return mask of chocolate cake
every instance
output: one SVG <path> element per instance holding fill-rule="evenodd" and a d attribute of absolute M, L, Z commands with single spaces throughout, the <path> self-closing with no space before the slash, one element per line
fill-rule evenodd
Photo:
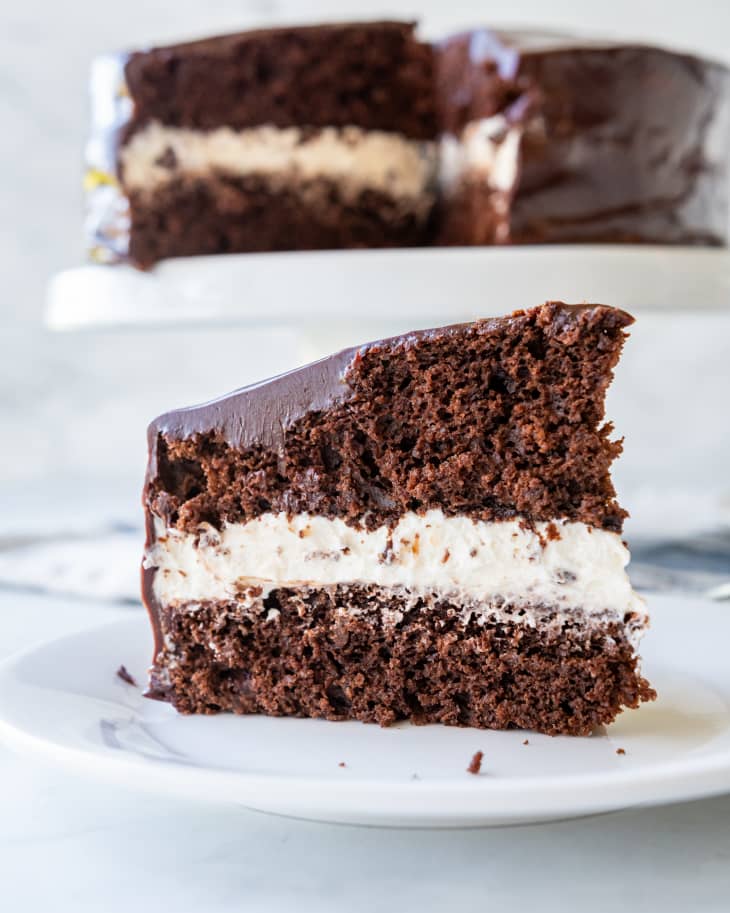
<path fill-rule="evenodd" d="M 143 267 L 169 256 L 247 251 L 416 245 L 426 242 L 436 193 L 437 154 L 432 49 L 414 38 L 413 25 L 391 22 L 260 30 L 99 60 L 91 83 L 99 122 L 90 145 L 90 229 L 98 256 L 126 255 Z"/>
<path fill-rule="evenodd" d="M 93 128 L 87 156 L 87 231 L 92 257 L 103 262 L 127 258 L 143 268 L 170 256 L 270 250 L 555 242 L 646 242 L 720 245 L 727 243 L 727 192 L 730 122 L 728 71 L 719 64 L 651 47 L 588 42 L 535 33 L 474 30 L 433 45 L 418 40 L 412 23 L 376 22 L 259 30 L 98 59 L 92 73 Z"/>
<path fill-rule="evenodd" d="M 636 647 L 648 618 L 624 571 L 629 555 L 620 537 L 625 512 L 616 501 L 608 469 L 622 448 L 604 419 L 604 396 L 632 317 L 602 305 L 549 304 L 505 317 L 414 333 L 354 348 L 201 406 L 163 414 L 149 428 L 150 457 L 144 495 L 147 529 L 142 588 L 154 631 L 155 645 L 149 693 L 186 713 L 234 712 L 360 720 L 385 725 L 401 720 L 499 728 L 520 727 L 551 733 L 584 734 L 655 695 L 639 671 Z"/>

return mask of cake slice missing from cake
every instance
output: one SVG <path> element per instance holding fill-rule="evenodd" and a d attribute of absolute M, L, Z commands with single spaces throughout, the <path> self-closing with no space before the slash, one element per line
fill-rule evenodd
<path fill-rule="evenodd" d="M 184 712 L 264 713 L 392 723 L 400 719 L 495 728 L 520 727 L 551 733 L 584 734 L 655 694 L 639 672 L 636 648 L 648 620 L 641 600 L 632 590 L 624 568 L 629 558 L 620 536 L 625 511 L 617 504 L 608 469 L 621 448 L 604 421 L 604 396 L 632 317 L 608 306 L 552 303 L 505 317 L 414 333 L 354 348 L 202 406 L 161 415 L 149 428 L 150 460 L 144 498 L 148 527 L 142 586 L 156 637 L 150 692 Z"/>

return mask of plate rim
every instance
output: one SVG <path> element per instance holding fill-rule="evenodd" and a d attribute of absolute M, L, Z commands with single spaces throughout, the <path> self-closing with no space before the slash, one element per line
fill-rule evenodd
<path fill-rule="evenodd" d="M 610 810 L 629 806 L 661 804 L 718 795 L 730 791 L 730 749 L 672 761 L 647 764 L 637 768 L 588 773 L 510 778 L 469 777 L 462 779 L 373 779 L 360 775 L 339 777 L 276 772 L 256 773 L 189 764 L 177 765 L 164 761 L 141 758 L 127 751 L 89 750 L 32 732 L 6 716 L 6 689 L 2 687 L 22 663 L 51 645 L 60 649 L 83 637 L 105 637 L 120 629 L 142 628 L 140 616 L 105 622 L 34 643 L 0 661 L 0 734 L 7 743 L 107 779 L 131 781 L 125 774 L 144 773 L 142 781 L 133 780 L 134 788 L 180 795 L 187 783 L 186 797 L 193 779 L 199 787 L 191 797 L 210 798 L 212 793 L 221 794 L 221 785 L 242 786 L 249 797 L 260 787 L 270 790 L 272 785 L 289 796 L 303 790 L 328 794 L 328 804 L 343 805 L 345 810 L 366 803 L 373 795 L 393 806 L 393 815 L 413 823 L 424 818 L 448 818 L 450 813 L 465 821 L 489 821 L 495 814 L 510 814 L 520 820 L 531 821 L 530 804 L 539 815 L 549 811 L 569 817 L 590 811 Z M 435 805 L 468 800 L 471 806 L 419 810 L 416 806 L 426 795 L 434 798 Z M 258 803 L 232 795 L 230 800 L 249 807 L 272 810 L 269 802 Z M 137 711 L 120 702 L 119 708 L 128 713 Z M 88 695 L 73 693 L 73 699 L 83 701 Z M 14 689 L 32 687 L 16 680 Z M 146 700 L 139 691 L 134 693 L 137 702 Z M 570 806 L 564 805 L 566 791 L 570 793 Z M 214 779 L 218 788 L 210 790 Z"/>

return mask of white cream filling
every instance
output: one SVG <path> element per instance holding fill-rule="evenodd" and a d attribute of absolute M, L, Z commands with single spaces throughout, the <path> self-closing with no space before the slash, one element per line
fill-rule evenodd
<path fill-rule="evenodd" d="M 465 517 L 447 517 L 438 509 L 422 515 L 408 512 L 391 531 L 384 526 L 370 531 L 349 526 L 341 520 L 300 514 L 289 519 L 285 513 L 268 513 L 246 523 L 226 524 L 221 531 L 203 524 L 196 535 L 166 528 L 161 520 L 156 520 L 156 542 L 146 554 L 145 566 L 157 568 L 153 586 L 157 600 L 165 605 L 245 598 L 246 588 L 261 587 L 260 599 L 276 587 L 324 586 L 336 584 L 374 585 L 411 592 L 449 594 L 468 606 L 482 605 L 492 616 L 500 605 L 540 605 L 603 619 L 609 616 L 622 622 L 625 613 L 636 613 L 633 626 L 641 628 L 645 614 L 644 603 L 632 590 L 625 568 L 630 556 L 618 535 L 575 522 L 538 523 L 535 529 L 523 528 L 518 520 L 490 522 L 474 521 Z M 536 622 L 528 610 L 522 618 L 527 624 Z"/>
<path fill-rule="evenodd" d="M 520 151 L 525 125 L 510 123 L 502 113 L 467 124 L 458 136 L 444 134 L 438 142 L 411 140 L 399 134 L 350 126 L 342 128 L 326 127 L 313 132 L 296 127 L 280 128 L 268 125 L 240 130 L 222 127 L 209 131 L 172 127 L 154 121 L 135 134 L 119 153 L 125 187 L 129 190 L 152 191 L 179 175 L 205 177 L 218 172 L 236 176 L 255 174 L 296 184 L 322 177 L 337 183 L 346 197 L 356 195 L 366 189 L 378 191 L 427 214 L 434 201 L 437 186 L 448 196 L 466 177 L 483 181 L 490 189 L 507 194 L 517 179 Z"/>
<path fill-rule="evenodd" d="M 475 121 L 466 125 L 458 137 L 448 134 L 442 136 L 440 150 L 440 183 L 447 193 L 454 189 L 465 176 L 476 177 L 483 180 L 492 190 L 507 192 L 513 187 L 517 176 L 520 149 L 524 128 L 518 124 L 510 124 L 503 114 L 499 114 Z"/>
<path fill-rule="evenodd" d="M 240 130 L 223 127 L 208 131 L 171 127 L 153 122 L 134 135 L 120 152 L 125 187 L 133 189 L 153 189 L 179 174 L 204 176 L 217 171 L 233 175 L 285 176 L 287 180 L 302 181 L 324 177 L 344 185 L 355 192 L 365 189 L 377 190 L 394 197 L 417 200 L 425 195 L 433 198 L 438 166 L 437 143 L 413 140 L 398 134 L 349 126 L 342 128 L 327 127 L 313 132 L 294 127 L 278 128 L 268 125 Z M 174 163 L 166 168 L 164 161 Z"/>

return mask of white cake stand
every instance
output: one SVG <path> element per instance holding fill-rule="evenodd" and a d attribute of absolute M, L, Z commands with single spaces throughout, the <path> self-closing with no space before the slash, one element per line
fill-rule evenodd
<path fill-rule="evenodd" d="M 289 326 L 319 340 L 317 348 L 327 352 L 331 343 L 352 343 L 400 331 L 502 313 L 548 300 L 607 302 L 631 311 L 650 309 L 723 309 L 730 306 L 730 253 L 722 249 L 621 245 L 564 245 L 503 248 L 458 248 L 298 253 L 248 254 L 171 259 L 146 273 L 125 265 L 80 267 L 56 274 L 49 285 L 45 318 L 50 329 L 59 330 L 192 325 Z"/>

